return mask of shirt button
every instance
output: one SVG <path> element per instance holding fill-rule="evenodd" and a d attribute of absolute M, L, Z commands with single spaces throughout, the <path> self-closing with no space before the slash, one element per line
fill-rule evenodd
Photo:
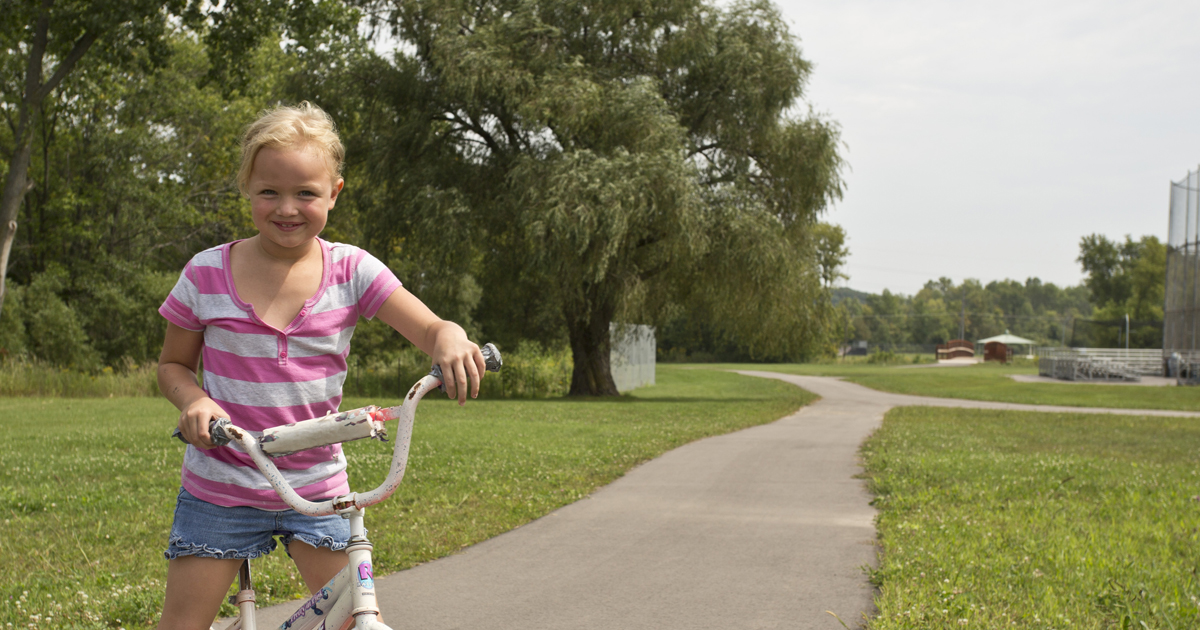
<path fill-rule="evenodd" d="M 300 311 L 300 315 L 302 316 L 306 316 L 308 311 L 306 310 L 308 309 L 303 309 Z"/>
<path fill-rule="evenodd" d="M 285 351 L 283 351 L 279 353 L 280 358 L 286 358 L 287 356 L 287 352 Z"/>

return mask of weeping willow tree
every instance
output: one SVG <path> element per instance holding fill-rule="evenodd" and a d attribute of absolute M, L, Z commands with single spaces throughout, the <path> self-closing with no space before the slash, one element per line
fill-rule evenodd
<path fill-rule="evenodd" d="M 812 344 L 827 309 L 812 230 L 819 213 L 843 191 L 837 126 L 804 106 L 803 89 L 811 69 L 777 10 L 768 2 L 743 2 L 726 7 L 695 0 L 406 1 L 366 3 L 366 10 L 399 42 L 391 59 L 364 75 L 365 109 L 350 151 L 370 156 L 359 166 L 367 185 L 356 199 L 376 248 L 394 253 L 393 264 L 413 270 L 410 282 L 444 312 L 472 313 L 486 333 L 538 339 L 564 329 L 574 357 L 572 395 L 616 395 L 609 363 L 610 324 L 616 321 L 660 322 L 683 309 L 705 316 L 721 333 L 758 356 L 795 356 Z"/>

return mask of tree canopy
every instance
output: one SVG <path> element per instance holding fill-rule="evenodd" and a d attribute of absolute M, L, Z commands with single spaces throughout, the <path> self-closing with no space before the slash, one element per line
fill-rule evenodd
<path fill-rule="evenodd" d="M 972 278 L 957 284 L 949 278 L 927 281 L 923 288 L 910 297 L 885 290 L 879 295 L 847 296 L 838 301 L 847 323 L 844 335 L 847 341 L 863 340 L 880 347 L 928 346 L 960 338 L 975 340 L 996 335 L 1007 331 L 1045 345 L 1061 345 L 1071 333 L 1069 325 L 1072 320 L 1092 315 L 1087 288 L 1082 286 L 1062 287 L 1032 277 L 1023 282 L 1009 279 L 984 283 Z M 834 294 L 841 297 L 844 291 L 838 290 Z"/>
<path fill-rule="evenodd" d="M 8 126 L 0 130 L 0 159 L 18 200 L 4 207 L 22 227 L 6 232 L 12 249 L 10 307 L 0 309 L 0 348 L 78 367 L 151 360 L 163 327 L 154 310 L 187 257 L 203 248 L 250 234 L 244 203 L 233 185 L 239 130 L 269 104 L 313 100 L 333 115 L 348 147 L 347 185 L 325 237 L 360 244 L 388 262 L 408 286 L 439 313 L 509 347 L 530 339 L 573 350 L 573 394 L 616 394 L 608 363 L 610 327 L 618 323 L 694 323 L 715 340 L 751 358 L 791 359 L 829 351 L 830 289 L 846 256 L 844 232 L 817 219 L 842 190 L 838 127 L 802 100 L 811 68 L 797 41 L 769 2 L 617 2 L 245 0 L 126 3 L 102 16 L 108 4 L 45 0 L 24 4 L 0 25 L 11 71 L 0 84 Z M 362 25 L 392 33 L 395 50 L 377 54 L 363 37 Z M 366 345 L 386 342 L 363 329 Z"/>
<path fill-rule="evenodd" d="M 1162 346 L 1162 328 L 1166 274 L 1166 245 L 1154 236 L 1144 236 L 1136 240 L 1127 234 L 1123 242 L 1115 241 L 1097 233 L 1081 238 L 1078 261 L 1087 275 L 1083 284 L 1090 290 L 1095 319 L 1114 323 L 1106 329 L 1098 331 L 1094 344 L 1117 347 L 1125 332 L 1120 321 L 1127 317 L 1130 322 L 1129 346 L 1133 347 L 1154 348 Z"/>
<path fill-rule="evenodd" d="M 564 329 L 574 357 L 573 394 L 616 394 L 608 363 L 610 326 L 616 321 L 663 322 L 683 308 L 703 316 L 751 351 L 802 353 L 820 323 L 820 280 L 811 230 L 817 215 L 842 192 L 836 125 L 811 113 L 794 114 L 811 68 L 776 10 L 767 2 L 741 2 L 726 8 L 693 0 L 593 2 L 433 2 L 375 3 L 401 42 L 387 71 L 374 85 L 375 119 L 392 123 L 372 127 L 372 187 L 383 186 L 372 205 L 363 208 L 375 228 L 370 232 L 422 273 L 450 313 L 478 309 L 482 329 L 496 338 L 552 338 Z"/>

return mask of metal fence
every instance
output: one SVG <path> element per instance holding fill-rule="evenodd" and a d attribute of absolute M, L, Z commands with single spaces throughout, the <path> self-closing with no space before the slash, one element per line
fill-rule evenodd
<path fill-rule="evenodd" d="M 1184 361 L 1200 361 L 1200 260 L 1200 168 L 1179 181 L 1171 183 L 1169 232 L 1167 250 L 1163 342 L 1163 356 L 1178 354 Z"/>

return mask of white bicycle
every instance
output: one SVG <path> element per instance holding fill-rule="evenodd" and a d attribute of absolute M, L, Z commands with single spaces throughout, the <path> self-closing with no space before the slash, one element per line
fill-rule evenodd
<path fill-rule="evenodd" d="M 365 508 L 388 499 L 399 486 L 406 468 L 416 406 L 428 391 L 442 387 L 442 373 L 437 365 L 430 373 L 413 385 L 401 405 L 389 408 L 370 406 L 265 430 L 258 438 L 232 424 L 227 418 L 210 423 L 211 442 L 221 445 L 236 441 L 251 458 L 283 500 L 299 513 L 314 516 L 337 514 L 349 520 L 351 535 L 345 551 L 349 555 L 347 566 L 328 583 L 303 603 L 278 630 L 347 630 L 352 626 L 359 630 L 392 630 L 380 621 L 374 586 L 371 544 L 367 538 L 364 523 Z M 312 448 L 368 438 L 387 441 L 384 421 L 399 420 L 390 470 L 384 482 L 371 492 L 349 494 L 317 503 L 305 500 L 286 482 L 271 459 Z M 239 616 L 224 630 L 257 630 L 255 619 L 255 595 L 251 584 L 250 563 L 246 559 L 239 570 L 239 590 L 229 601 L 239 609 Z M 490 342 L 481 348 L 488 371 L 497 372 L 502 366 L 501 354 Z"/>

